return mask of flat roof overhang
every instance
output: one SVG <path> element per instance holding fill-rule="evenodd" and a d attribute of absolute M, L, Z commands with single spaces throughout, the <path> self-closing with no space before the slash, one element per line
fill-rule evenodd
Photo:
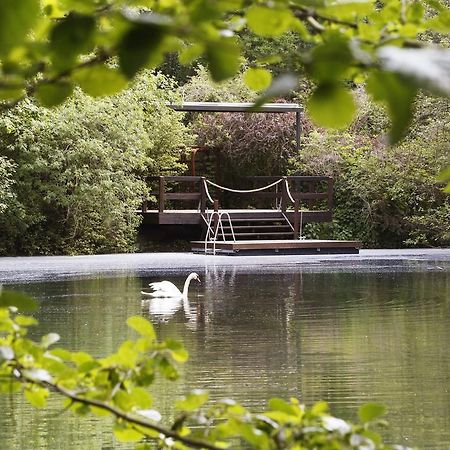
<path fill-rule="evenodd" d="M 258 113 L 283 113 L 294 112 L 296 115 L 295 121 L 296 139 L 296 147 L 298 151 L 300 149 L 301 127 L 301 114 L 303 110 L 302 106 L 296 103 L 267 103 L 262 105 L 255 109 L 253 103 L 238 103 L 216 102 L 183 102 L 180 104 L 169 103 L 168 106 L 177 111 L 188 112 L 235 112 Z"/>
<path fill-rule="evenodd" d="M 169 106 L 175 110 L 180 111 L 205 112 L 254 112 L 275 113 L 300 112 L 304 109 L 299 104 L 293 103 L 267 103 L 258 107 L 257 109 L 253 109 L 254 105 L 253 103 L 238 103 L 216 102 L 184 102 L 180 104 L 169 104 Z"/>

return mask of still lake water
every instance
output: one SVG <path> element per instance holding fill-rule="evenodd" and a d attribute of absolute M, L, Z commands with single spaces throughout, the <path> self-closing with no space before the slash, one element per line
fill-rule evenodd
<path fill-rule="evenodd" d="M 190 360 L 181 370 L 181 379 L 175 383 L 158 382 L 153 393 L 157 406 L 168 418 L 172 415 L 171 405 L 175 399 L 195 388 L 208 389 L 212 399 L 232 397 L 254 411 L 261 410 L 270 397 L 297 397 L 308 405 L 322 399 L 328 401 L 334 414 L 350 420 L 355 420 L 358 406 L 367 401 L 381 402 L 387 406 L 390 426 L 386 432 L 390 442 L 428 449 L 447 449 L 450 441 L 450 261 L 437 265 L 419 264 L 411 270 L 391 272 L 387 270 L 358 271 L 346 270 L 323 272 L 305 271 L 295 267 L 258 273 L 235 270 L 232 266 L 201 271 L 202 285 L 191 284 L 189 303 L 164 312 L 142 300 L 140 292 L 149 282 L 161 279 L 153 274 L 135 273 L 85 278 L 8 284 L 8 288 L 16 288 L 36 296 L 40 301 L 40 310 L 35 314 L 41 324 L 32 335 L 37 338 L 51 331 L 62 335 L 61 345 L 73 350 L 84 350 L 100 357 L 114 350 L 122 340 L 133 336 L 124 323 L 129 315 L 142 314 L 153 322 L 161 339 L 170 337 L 182 340 L 190 353 Z M 51 399 L 49 410 L 41 411 L 33 410 L 19 397 L 0 397 L 0 449 L 97 449 L 130 448 L 113 441 L 108 420 L 78 419 L 69 412 L 63 412 L 59 399 Z M 164 276 L 181 286 L 187 273 Z"/>

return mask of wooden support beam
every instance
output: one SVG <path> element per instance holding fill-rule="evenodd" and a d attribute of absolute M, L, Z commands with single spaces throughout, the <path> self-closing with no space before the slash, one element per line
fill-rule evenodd
<path fill-rule="evenodd" d="M 165 181 L 164 176 L 160 176 L 159 179 L 159 203 L 158 201 L 159 211 L 160 213 L 164 212 L 165 208 Z"/>

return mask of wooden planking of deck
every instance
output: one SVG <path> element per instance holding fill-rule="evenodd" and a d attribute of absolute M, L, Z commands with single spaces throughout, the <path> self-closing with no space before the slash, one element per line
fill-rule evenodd
<path fill-rule="evenodd" d="M 300 240 L 262 240 L 218 241 L 214 242 L 210 241 L 206 243 L 207 253 L 234 255 L 290 254 L 308 255 L 309 254 L 358 254 L 363 243 L 357 241 L 331 240 L 316 240 L 302 239 Z M 205 253 L 205 241 L 191 241 L 191 250 L 196 253 Z"/>

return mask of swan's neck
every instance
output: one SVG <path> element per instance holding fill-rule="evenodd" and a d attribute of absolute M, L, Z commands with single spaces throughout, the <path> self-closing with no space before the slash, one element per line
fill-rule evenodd
<path fill-rule="evenodd" d="M 187 299 L 188 295 L 188 291 L 190 283 L 193 277 L 191 276 L 189 276 L 185 281 L 183 289 L 182 295 L 184 299 Z"/>

